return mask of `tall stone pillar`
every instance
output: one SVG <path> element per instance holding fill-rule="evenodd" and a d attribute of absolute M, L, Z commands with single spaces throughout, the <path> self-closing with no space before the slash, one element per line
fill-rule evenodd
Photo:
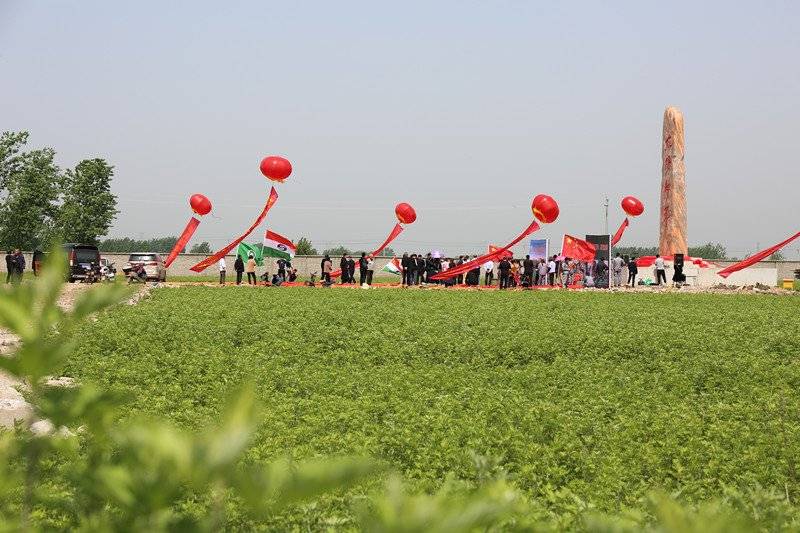
<path fill-rule="evenodd" d="M 687 227 L 687 213 L 685 189 L 684 138 L 684 122 L 682 113 L 678 108 L 669 107 L 664 111 L 662 141 L 662 168 L 659 251 L 661 255 L 672 255 L 676 253 L 688 254 Z"/>

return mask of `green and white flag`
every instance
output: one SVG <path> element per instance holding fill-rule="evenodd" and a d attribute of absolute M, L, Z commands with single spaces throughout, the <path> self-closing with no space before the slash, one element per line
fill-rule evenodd
<path fill-rule="evenodd" d="M 267 257 L 272 257 L 281 258 L 290 261 L 296 252 L 296 246 L 288 239 L 278 234 L 268 230 L 264 236 L 263 247 L 263 255 Z"/>
<path fill-rule="evenodd" d="M 262 246 L 256 244 L 252 244 L 240 243 L 237 250 L 237 255 L 246 263 L 250 255 L 252 254 L 258 266 L 263 266 L 263 253 Z"/>
<path fill-rule="evenodd" d="M 381 270 L 383 271 L 399 275 L 403 273 L 403 268 L 400 261 L 395 257 Z"/>

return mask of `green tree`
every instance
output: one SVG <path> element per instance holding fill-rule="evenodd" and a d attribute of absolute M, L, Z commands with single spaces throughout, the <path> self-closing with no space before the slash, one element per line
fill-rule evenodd
<path fill-rule="evenodd" d="M 343 246 L 333 248 L 324 250 L 322 255 L 328 255 L 332 257 L 346 255 L 350 255 L 351 251 L 347 248 Z"/>
<path fill-rule="evenodd" d="M 169 253 L 177 241 L 178 236 L 168 236 L 141 240 L 133 239 L 128 237 L 120 238 L 111 238 L 102 240 L 97 247 L 102 251 L 116 253 L 148 252 L 159 253 Z M 185 252 L 185 249 L 180 252 Z"/>
<path fill-rule="evenodd" d="M 636 257 L 649 256 L 654 255 L 658 253 L 658 248 L 653 246 L 654 247 L 636 246 L 617 246 L 613 247 L 613 254 L 619 253 L 623 256 Z"/>
<path fill-rule="evenodd" d="M 107 234 L 118 211 L 116 207 L 117 198 L 111 191 L 111 179 L 114 173 L 113 168 L 100 158 L 79 161 L 74 170 L 68 169 L 62 181 L 62 195 L 63 201 L 58 214 L 58 220 L 64 241 L 97 244 L 98 238 Z"/>
<path fill-rule="evenodd" d="M 297 243 L 296 255 L 317 255 L 317 250 L 313 246 L 311 241 L 305 237 L 301 237 Z"/>
<path fill-rule="evenodd" d="M 26 143 L 29 135 L 28 132 L 3 132 L 0 136 L 0 194 L 4 191 L 7 181 L 11 175 L 18 173 L 21 169 L 22 161 L 22 157 L 19 153 Z"/>
<path fill-rule="evenodd" d="M 380 255 L 383 256 L 387 257 L 391 257 L 396 255 L 395 251 L 391 247 L 387 247 L 382 251 Z"/>
<path fill-rule="evenodd" d="M 786 258 L 784 254 L 779 250 L 769 256 L 767 259 L 771 261 L 784 261 Z"/>
<path fill-rule="evenodd" d="M 212 251 L 209 243 L 204 241 L 205 242 L 198 243 L 192 246 L 189 253 L 202 254 L 210 254 Z"/>
<path fill-rule="evenodd" d="M 60 172 L 54 161 L 55 152 L 51 147 L 15 155 L 23 144 L 11 142 L 11 156 L 5 156 L 3 163 L 4 171 L 3 181 L 5 197 L 0 202 L 0 245 L 30 250 L 40 246 L 52 237 L 58 211 L 57 202 L 59 195 Z M 3 141 L 7 140 L 9 136 L 3 135 Z"/>
<path fill-rule="evenodd" d="M 723 260 L 727 258 L 727 250 L 721 243 L 708 243 L 698 246 L 690 246 L 688 250 L 689 255 L 693 257 L 701 257 L 705 259 L 719 259 Z"/>

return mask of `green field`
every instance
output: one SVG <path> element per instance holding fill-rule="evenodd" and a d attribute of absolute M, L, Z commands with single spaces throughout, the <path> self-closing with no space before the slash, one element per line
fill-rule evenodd
<path fill-rule="evenodd" d="M 577 527 L 589 511 L 647 518 L 644 497 L 661 489 L 689 506 L 721 497 L 764 525 L 787 525 L 799 517 L 793 502 L 800 498 L 800 486 L 795 465 L 800 449 L 800 299 L 790 296 L 467 291 L 295 289 L 245 291 L 228 288 L 189 287 L 157 290 L 139 305 L 118 307 L 86 327 L 64 374 L 132 393 L 129 415 L 160 414 L 187 428 L 201 428 L 218 419 L 223 399 L 238 383 L 253 380 L 265 412 L 247 461 L 353 454 L 383 459 L 401 474 L 412 491 L 431 492 L 454 479 L 474 487 L 486 478 L 505 477 L 529 499 L 529 518 L 561 527 Z M 318 529 L 327 523 L 351 525 L 352 509 L 362 493 L 377 490 L 381 479 L 345 493 L 270 519 L 268 526 Z M 252 527 L 233 510 L 230 517 L 232 527 Z"/>

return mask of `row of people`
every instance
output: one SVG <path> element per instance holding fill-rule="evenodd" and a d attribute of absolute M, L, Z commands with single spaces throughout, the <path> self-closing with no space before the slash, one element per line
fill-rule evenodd
<path fill-rule="evenodd" d="M 237 256 L 234 262 L 234 270 L 236 274 L 236 285 L 241 285 L 243 280 L 243 274 L 247 273 L 247 284 L 254 285 L 258 284 L 257 269 L 257 264 L 254 254 L 250 253 L 246 262 L 241 256 Z M 277 273 L 273 275 L 271 280 L 268 271 L 261 275 L 261 280 L 274 285 L 279 285 L 285 282 L 295 282 L 297 279 L 297 269 L 293 268 L 290 261 L 281 258 L 276 261 Z M 223 257 L 218 261 L 219 279 L 219 284 L 225 284 L 227 271 L 226 259 Z"/>
<path fill-rule="evenodd" d="M 606 285 L 610 273 L 612 273 L 612 286 L 622 286 L 622 274 L 624 269 L 628 269 L 628 277 L 626 285 L 635 286 L 638 273 L 636 258 L 622 258 L 619 254 L 610 262 L 597 260 L 586 262 L 554 255 L 548 258 L 532 258 L 527 254 L 524 259 L 516 259 L 511 256 L 502 258 L 497 262 L 489 260 L 467 272 L 445 280 L 437 281 L 431 279 L 434 275 L 476 259 L 476 255 L 471 256 L 463 255 L 453 258 L 438 258 L 431 255 L 410 254 L 405 253 L 400 261 L 403 268 L 402 285 L 409 286 L 424 283 L 440 283 L 444 285 L 462 285 L 475 286 L 479 285 L 482 270 L 484 286 L 492 286 L 496 278 L 501 289 L 519 286 L 595 286 L 602 279 L 602 285 Z M 660 265 L 663 271 L 663 259 L 657 259 L 656 265 L 657 271 Z"/>

